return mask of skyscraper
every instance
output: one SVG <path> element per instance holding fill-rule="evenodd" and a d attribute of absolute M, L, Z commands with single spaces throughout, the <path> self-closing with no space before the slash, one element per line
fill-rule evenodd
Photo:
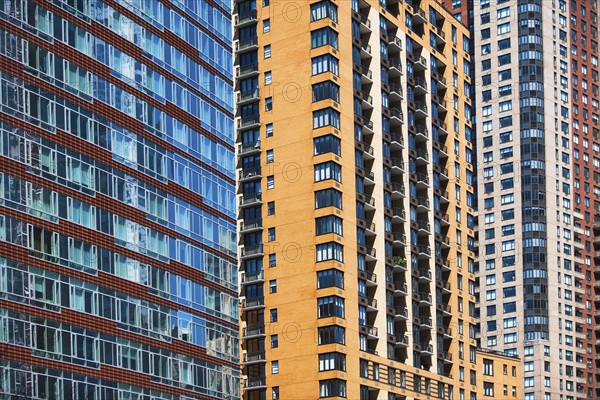
<path fill-rule="evenodd" d="M 326 398 L 401 399 L 421 394 L 447 398 L 476 398 L 479 373 L 476 342 L 474 178 L 471 130 L 469 32 L 437 3 L 357 0 L 276 3 L 238 0 L 234 5 L 239 198 L 243 391 L 245 400 Z M 513 375 L 507 393 L 518 393 Z M 488 353 L 491 361 L 503 362 L 496 353 Z M 494 393 L 494 382 L 488 382 L 486 391 Z"/>
<path fill-rule="evenodd" d="M 45 1 L 3 0 L 0 10 L 0 267 L 0 394 L 16 399 L 124 399 L 239 398 L 239 361 L 231 40 L 231 9 L 226 1 L 85 0 Z"/>
<path fill-rule="evenodd" d="M 521 356 L 523 363 L 523 387 L 525 400 L 593 398 L 595 349 L 592 343 L 592 327 L 593 317 L 590 225 L 592 210 L 600 204 L 592 198 L 600 193 L 594 171 L 599 158 L 590 155 L 590 146 L 596 154 L 600 149 L 594 142 L 598 132 L 597 41 L 597 1 L 495 1 L 483 0 L 473 10 L 473 19 L 476 95 L 478 178 L 479 286 L 482 345 Z"/>

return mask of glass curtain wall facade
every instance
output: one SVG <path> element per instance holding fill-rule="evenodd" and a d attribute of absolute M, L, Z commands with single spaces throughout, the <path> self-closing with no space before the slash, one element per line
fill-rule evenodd
<path fill-rule="evenodd" d="M 12 398 L 121 399 L 239 398 L 239 360 L 232 85 L 231 7 L 224 1 L 167 2 L 155 0 L 102 1 L 98 0 L 58 1 L 7 0 L 0 5 L 0 305 L 0 392 Z"/>

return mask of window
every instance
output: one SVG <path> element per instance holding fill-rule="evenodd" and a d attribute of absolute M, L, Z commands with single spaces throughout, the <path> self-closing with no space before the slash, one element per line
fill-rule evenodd
<path fill-rule="evenodd" d="M 508 39 L 505 39 L 498 41 L 498 50 L 503 50 L 508 49 L 511 47 L 510 38 L 506 38 Z"/>
<path fill-rule="evenodd" d="M 265 100 L 265 111 L 271 111 L 273 107 L 273 98 L 271 97 L 267 97 Z"/>
<path fill-rule="evenodd" d="M 271 45 L 265 45 L 264 48 L 264 58 L 266 59 L 271 58 Z"/>
<path fill-rule="evenodd" d="M 270 85 L 272 82 L 272 72 L 270 71 L 266 71 L 264 75 L 264 81 L 265 85 Z"/>
<path fill-rule="evenodd" d="M 271 201 L 267 203 L 267 207 L 268 215 L 274 215 L 275 213 L 275 202 L 273 201 Z"/>
<path fill-rule="evenodd" d="M 498 25 L 497 30 L 498 35 L 499 35 L 511 32 L 510 31 L 510 22 L 506 23 L 505 23 Z"/>
<path fill-rule="evenodd" d="M 269 267 L 275 267 L 276 265 L 276 254 L 269 254 Z"/>
<path fill-rule="evenodd" d="M 339 397 L 346 398 L 346 381 L 339 379 L 328 379 L 319 381 L 319 398 Z"/>
<path fill-rule="evenodd" d="M 337 23 L 337 6 L 330 1 L 320 1 L 322 2 L 315 3 L 311 5 L 311 22 L 317 21 L 323 19 L 328 18 Z"/>
<path fill-rule="evenodd" d="M 505 18 L 510 16 L 510 7 L 504 7 L 506 8 L 502 8 L 497 11 L 497 19 L 500 19 Z"/>
<path fill-rule="evenodd" d="M 270 312 L 270 322 L 277 322 L 278 320 L 278 310 L 276 309 L 271 309 Z"/>
<path fill-rule="evenodd" d="M 319 372 L 326 371 L 334 370 L 345 371 L 346 369 L 346 358 L 345 354 L 334 352 L 329 353 L 319 354 Z"/>
<path fill-rule="evenodd" d="M 268 229 L 268 240 L 269 242 L 277 240 L 276 239 L 276 228 L 274 227 L 272 227 Z"/>
<path fill-rule="evenodd" d="M 332 55 L 326 54 L 324 55 L 312 58 L 312 75 L 316 75 L 327 72 L 330 72 L 339 77 L 339 60 Z"/>
<path fill-rule="evenodd" d="M 490 382 L 484 382 L 484 396 L 494 397 L 494 383 Z"/>
<path fill-rule="evenodd" d="M 331 344 L 335 343 L 345 345 L 345 328 L 335 325 L 331 326 L 319 327 L 318 330 L 318 345 L 324 345 Z"/>
<path fill-rule="evenodd" d="M 340 128 L 340 113 L 332 108 L 325 108 L 327 109 L 318 110 L 313 112 L 313 129 L 316 129 L 327 126 L 332 126 L 338 129 Z"/>
<path fill-rule="evenodd" d="M 493 372 L 494 367 L 494 363 L 493 360 L 485 359 L 483 359 L 483 374 L 486 375 L 490 376 L 494 376 L 494 370 Z"/>
<path fill-rule="evenodd" d="M 328 135 L 324 136 L 318 137 L 314 139 L 314 155 L 319 155 L 329 153 L 333 153 L 337 155 L 341 155 L 341 144 L 340 139 L 332 135 Z"/>
<path fill-rule="evenodd" d="M 263 33 L 267 33 L 270 32 L 270 19 L 267 19 L 263 20 Z"/>
<path fill-rule="evenodd" d="M 325 27 L 311 32 L 311 48 L 313 49 L 327 45 L 329 45 L 337 49 L 338 47 L 338 33 L 330 27 Z"/>
<path fill-rule="evenodd" d="M 280 399 L 279 388 L 280 387 L 273 387 L 272 390 L 272 400 L 278 400 Z"/>
<path fill-rule="evenodd" d="M 341 244 L 334 242 L 325 243 L 316 245 L 316 261 L 319 262 L 331 260 L 335 260 L 343 263 L 343 247 Z"/>
<path fill-rule="evenodd" d="M 342 210 L 342 194 L 340 191 L 333 189 L 326 189 L 315 192 L 315 208 L 318 209 L 332 206 Z"/>
<path fill-rule="evenodd" d="M 318 310 L 318 318 L 335 317 L 344 318 L 345 314 L 344 309 L 344 299 L 336 296 L 329 296 L 317 299 Z"/>
<path fill-rule="evenodd" d="M 269 283 L 269 293 L 273 294 L 276 293 L 277 293 L 277 284 L 276 280 L 270 280 Z"/>
<path fill-rule="evenodd" d="M 508 334 L 504 334 L 504 343 L 507 344 L 512 343 L 516 343 L 517 341 L 517 334 L 515 333 L 506 333 Z"/>
<path fill-rule="evenodd" d="M 506 69 L 498 72 L 498 81 L 500 82 L 506 80 L 511 79 L 512 75 L 511 71 L 510 69 Z"/>
<path fill-rule="evenodd" d="M 316 236 L 332 233 L 342 236 L 343 234 L 342 230 L 342 226 L 343 220 L 336 216 L 331 215 L 329 216 L 320 217 L 316 219 Z"/>
<path fill-rule="evenodd" d="M 279 372 L 279 365 L 278 361 L 272 361 L 271 364 L 272 374 L 278 374 Z"/>
<path fill-rule="evenodd" d="M 328 180 L 334 180 L 341 183 L 341 176 L 342 170 L 340 165 L 336 163 L 332 162 L 326 162 L 324 163 L 316 164 L 314 167 L 315 182 L 318 182 Z"/>
<path fill-rule="evenodd" d="M 340 102 L 339 93 L 339 86 L 331 81 L 326 81 L 319 83 L 312 86 L 313 102 L 321 101 L 327 99 L 331 99 L 336 102 Z"/>
<path fill-rule="evenodd" d="M 268 176 L 267 177 L 267 188 L 268 190 L 273 189 L 275 184 L 274 181 L 274 176 L 272 175 Z"/>
<path fill-rule="evenodd" d="M 271 348 L 277 348 L 278 346 L 278 335 L 276 334 L 272 335 L 271 336 Z"/>
<path fill-rule="evenodd" d="M 317 289 L 321 289 L 331 287 L 337 287 L 343 290 L 344 286 L 344 276 L 343 272 L 336 269 L 330 269 L 326 270 L 317 272 Z"/>
<path fill-rule="evenodd" d="M 272 137 L 273 135 L 273 124 L 271 123 L 267 123 L 265 127 L 265 133 L 266 137 Z"/>

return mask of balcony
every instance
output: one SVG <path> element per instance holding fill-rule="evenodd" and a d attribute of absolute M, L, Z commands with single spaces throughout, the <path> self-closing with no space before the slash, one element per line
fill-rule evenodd
<path fill-rule="evenodd" d="M 240 301 L 240 305 L 243 311 L 248 311 L 250 310 L 263 308 L 265 307 L 264 302 L 264 297 L 255 297 L 257 298 L 245 299 L 241 299 Z"/>
<path fill-rule="evenodd" d="M 420 304 L 418 305 L 426 305 L 430 306 L 433 305 L 432 301 L 432 297 L 431 293 L 423 292 L 422 291 L 419 295 L 420 301 L 419 299 Z M 431 318 L 429 318 L 428 326 L 431 327 Z"/>
<path fill-rule="evenodd" d="M 442 247 L 449 248 L 450 246 L 450 242 L 448 237 L 444 235 L 440 234 L 436 234 L 435 236 L 435 240 L 439 242 L 439 244 L 440 242 Z"/>
<path fill-rule="evenodd" d="M 451 310 L 451 306 L 448 304 L 437 303 L 436 305 L 436 309 L 444 314 L 446 314 L 446 316 L 450 316 L 452 315 Z M 446 282 L 445 282 L 443 283 L 448 283 Z"/>
<path fill-rule="evenodd" d="M 416 175 L 417 189 L 419 189 L 425 187 L 429 187 L 429 176 L 423 173 L 418 173 L 414 175 Z"/>
<path fill-rule="evenodd" d="M 402 42 L 400 38 L 396 36 L 390 40 L 389 45 L 390 48 L 393 49 L 400 51 L 402 50 Z"/>
<path fill-rule="evenodd" d="M 437 266 L 440 267 L 443 272 L 447 272 L 451 270 L 450 267 L 449 262 L 445 259 L 441 257 L 436 257 L 435 260 Z"/>
<path fill-rule="evenodd" d="M 254 325 L 250 325 L 242 329 L 242 337 L 245 339 L 255 338 L 259 337 L 266 336 L 265 331 L 265 326 L 261 324 L 258 324 Z"/>
<path fill-rule="evenodd" d="M 264 275 L 263 271 L 259 271 L 259 272 L 252 273 L 250 274 L 246 273 L 242 273 L 241 276 L 241 285 L 247 285 L 259 283 L 264 282 Z"/>
<path fill-rule="evenodd" d="M 371 22 L 368 18 L 367 16 L 361 14 L 356 12 L 357 11 L 352 11 L 352 15 L 355 19 L 361 23 L 360 28 L 360 32 L 361 34 L 366 33 L 371 33 Z"/>
<path fill-rule="evenodd" d="M 243 220 L 240 224 L 240 233 L 245 234 L 243 233 L 257 232 L 263 229 L 262 226 L 262 219 L 255 219 L 251 220 Z"/>
<path fill-rule="evenodd" d="M 432 275 L 431 270 L 425 269 L 421 269 L 417 272 L 419 273 L 418 277 L 419 281 L 424 282 L 431 282 L 432 280 Z"/>
<path fill-rule="evenodd" d="M 406 220 L 406 214 L 405 210 L 399 207 L 395 207 L 392 209 L 393 213 L 393 222 L 405 222 Z"/>
<path fill-rule="evenodd" d="M 421 56 L 420 56 L 415 60 L 414 65 L 414 67 L 415 71 L 424 70 L 428 69 L 427 68 L 427 61 L 425 57 Z"/>
<path fill-rule="evenodd" d="M 423 24 L 427 23 L 427 18 L 426 14 L 424 10 L 418 7 L 412 17 L 413 23 L 413 24 L 417 25 L 418 24 Z"/>
<path fill-rule="evenodd" d="M 246 168 L 239 171 L 238 178 L 239 182 L 249 181 L 249 180 L 262 178 L 261 172 L 261 168 L 259 167 L 252 167 L 250 168 Z"/>
<path fill-rule="evenodd" d="M 397 256 L 393 258 L 393 264 L 394 270 L 407 271 L 408 267 L 407 268 L 407 263 L 405 258 L 398 256 Z"/>
<path fill-rule="evenodd" d="M 358 141 L 360 140 L 355 140 L 355 147 L 359 150 L 363 152 L 363 159 L 373 159 L 375 158 L 374 153 L 374 148 L 368 144 L 364 142 Z"/>
<path fill-rule="evenodd" d="M 408 320 L 408 310 L 406 307 L 398 306 L 394 308 L 395 312 L 395 318 L 402 320 Z"/>
<path fill-rule="evenodd" d="M 250 246 L 244 246 L 241 251 L 240 257 L 243 259 L 254 257 L 260 257 L 264 256 L 263 249 L 263 245 L 254 245 Z"/>
<path fill-rule="evenodd" d="M 415 115 L 418 116 L 425 117 L 427 114 L 428 109 L 425 103 L 420 101 L 416 101 L 418 102 L 415 102 Z"/>
<path fill-rule="evenodd" d="M 360 270 L 358 270 L 358 278 L 363 280 L 366 281 L 366 284 L 368 287 L 377 286 L 377 275 L 371 272 Z"/>
<path fill-rule="evenodd" d="M 396 282 L 394 284 L 394 294 L 397 295 L 402 296 L 406 296 L 408 293 L 407 285 L 406 283 Z"/>
<path fill-rule="evenodd" d="M 368 311 L 377 311 L 377 300 L 373 298 L 366 296 L 360 296 L 359 294 L 359 305 L 365 306 L 366 307 Z"/>
<path fill-rule="evenodd" d="M 405 196 L 405 185 L 397 182 L 393 182 L 392 185 L 392 199 L 399 198 L 404 198 Z"/>
<path fill-rule="evenodd" d="M 391 161 L 391 172 L 394 173 L 400 173 L 405 172 L 405 166 L 403 160 L 400 158 L 392 158 Z"/>
<path fill-rule="evenodd" d="M 370 326 L 366 325 L 360 325 L 359 327 L 359 331 L 361 334 L 365 334 L 369 338 L 373 339 L 377 339 L 378 337 L 378 331 L 377 327 Z"/>
<path fill-rule="evenodd" d="M 446 352 L 438 352 L 438 353 L 437 357 L 443 361 L 443 363 L 448 364 L 452 364 L 453 362 L 452 357 L 452 353 Z"/>
<path fill-rule="evenodd" d="M 415 202 L 417 206 L 417 209 L 421 208 L 427 211 L 431 210 L 430 209 L 430 203 L 428 198 L 421 196 L 420 196 L 415 199 L 414 197 L 411 198 L 411 202 L 412 200 L 416 200 Z"/>
<path fill-rule="evenodd" d="M 395 146 L 402 148 L 404 148 L 404 139 L 401 134 L 400 134 L 395 133 L 391 134 L 391 142 L 392 148 L 393 150 Z"/>
<path fill-rule="evenodd" d="M 238 120 L 238 129 L 248 129 L 260 127 L 260 118 L 259 114 L 251 116 L 243 117 Z"/>
<path fill-rule="evenodd" d="M 355 95 L 358 99 L 362 100 L 362 108 L 365 109 L 372 109 L 373 107 L 373 99 L 371 95 L 369 95 L 369 93 L 365 91 L 355 90 Z"/>
<path fill-rule="evenodd" d="M 419 247 L 418 245 L 418 256 L 422 258 L 431 258 L 431 250 L 429 246 L 424 245 L 420 245 Z"/>
<path fill-rule="evenodd" d="M 365 211 L 372 211 L 376 209 L 376 205 L 375 198 L 374 198 L 363 193 L 357 192 L 356 195 L 357 200 L 363 203 L 365 207 Z"/>
<path fill-rule="evenodd" d="M 443 293 L 447 294 L 451 293 L 451 286 L 449 282 L 444 280 L 438 279 L 436 279 L 436 286 L 441 289 Z"/>
<path fill-rule="evenodd" d="M 252 390 L 265 389 L 267 388 L 266 379 L 265 377 L 259 377 L 255 378 L 248 378 L 244 380 L 243 379 L 243 384 L 242 386 L 243 390 Z"/>
<path fill-rule="evenodd" d="M 259 73 L 258 67 L 258 63 L 253 63 L 245 65 L 241 65 L 237 67 L 236 75 L 238 79 L 242 79 L 247 78 L 253 75 L 258 75 Z"/>
<path fill-rule="evenodd" d="M 391 82 L 390 87 L 390 94 L 389 98 L 392 102 L 396 100 L 400 101 L 404 98 L 403 94 L 403 90 L 401 86 L 397 84 Z"/>
<path fill-rule="evenodd" d="M 238 147 L 238 155 L 241 156 L 245 156 L 260 153 L 261 149 L 261 147 L 260 140 L 255 140 L 255 141 L 248 143 L 239 144 Z"/>
<path fill-rule="evenodd" d="M 390 58 L 388 62 L 389 62 L 389 72 L 391 77 L 403 75 L 403 68 L 402 64 L 400 60 L 394 58 Z"/>
<path fill-rule="evenodd" d="M 244 92 L 238 93 L 237 98 L 237 105 L 239 106 L 260 100 L 259 89 L 254 89 L 256 90 L 252 90 Z"/>
<path fill-rule="evenodd" d="M 437 332 L 438 334 L 442 334 L 446 339 L 452 339 L 452 332 L 451 328 L 441 325 L 440 324 L 437 328 Z"/>
<path fill-rule="evenodd" d="M 402 246 L 405 246 L 406 244 L 406 235 L 398 232 L 394 232 L 393 235 L 394 244 L 398 244 Z"/>
<path fill-rule="evenodd" d="M 433 356 L 434 352 L 433 345 L 426 342 L 421 344 L 421 356 Z"/>
<path fill-rule="evenodd" d="M 427 84 L 425 80 L 421 78 L 417 77 L 414 81 L 415 81 L 415 93 L 425 94 L 427 91 Z"/>
<path fill-rule="evenodd" d="M 262 193 L 258 193 L 256 194 L 244 196 L 241 196 L 239 200 L 239 208 L 243 208 L 247 207 L 256 206 L 262 204 Z"/>
<path fill-rule="evenodd" d="M 448 191 L 442 189 L 438 187 L 434 187 L 434 193 L 439 196 L 443 204 L 449 202 L 449 195 Z"/>
<path fill-rule="evenodd" d="M 415 134 L 415 138 L 419 141 L 427 141 L 429 138 L 429 133 L 427 127 L 423 125 L 415 125 L 413 131 Z"/>
<path fill-rule="evenodd" d="M 235 28 L 240 28 L 244 26 L 250 25 L 258 22 L 258 18 L 256 9 L 251 11 L 248 11 L 243 13 L 237 14 L 235 18 L 235 25 L 234 23 Z"/>
<path fill-rule="evenodd" d="M 375 182 L 374 173 L 363 168 L 357 167 L 356 168 L 357 175 L 361 176 L 361 177 L 365 178 L 365 185 L 371 185 L 375 184 Z"/>
<path fill-rule="evenodd" d="M 396 335 L 396 344 L 395 342 L 396 347 L 408 347 L 409 343 L 409 339 L 408 336 L 404 335 Z"/>
<path fill-rule="evenodd" d="M 245 353 L 244 352 L 242 361 L 243 365 L 248 365 L 253 364 L 262 363 L 266 362 L 266 359 L 265 352 L 254 352 L 252 353 Z"/>
<path fill-rule="evenodd" d="M 404 123 L 404 116 L 401 110 L 400 110 L 396 108 L 392 108 L 391 110 L 390 108 L 390 123 L 392 126 L 396 125 L 396 126 L 401 124 Z"/>
<path fill-rule="evenodd" d="M 250 38 L 242 40 L 237 41 L 236 44 L 236 53 L 240 53 L 252 50 L 257 50 L 258 48 L 258 40 L 255 36 L 254 38 Z"/>

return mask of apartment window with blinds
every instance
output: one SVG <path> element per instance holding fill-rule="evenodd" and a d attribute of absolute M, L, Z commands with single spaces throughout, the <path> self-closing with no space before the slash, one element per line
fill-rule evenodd
<path fill-rule="evenodd" d="M 337 6 L 330 1 L 320 1 L 322 2 L 315 3 L 311 5 L 311 22 L 317 21 L 323 19 L 328 18 L 337 23 L 338 19 L 337 10 Z"/>
<path fill-rule="evenodd" d="M 344 318 L 345 314 L 344 307 L 344 299 L 336 296 L 327 296 L 329 297 L 318 298 L 318 318 L 335 317 Z"/>
<path fill-rule="evenodd" d="M 333 242 L 328 242 L 316 246 L 316 261 L 319 262 L 334 260 L 341 262 L 343 262 L 343 247 L 341 244 Z"/>
<path fill-rule="evenodd" d="M 319 372 L 333 370 L 346 371 L 346 358 L 345 354 L 340 353 L 336 352 L 330 352 L 332 353 L 319 354 Z"/>
<path fill-rule="evenodd" d="M 317 272 L 317 289 L 321 289 L 331 287 L 337 287 L 343 290 L 344 286 L 344 276 L 343 272 L 336 269 L 330 269 L 326 270 Z"/>
<path fill-rule="evenodd" d="M 328 72 L 330 72 L 339 77 L 339 60 L 330 54 L 327 54 L 313 58 L 312 59 L 312 76 Z"/>
<path fill-rule="evenodd" d="M 340 113 L 332 108 L 327 108 L 319 110 L 313 112 L 313 129 L 316 129 L 327 126 L 332 126 L 338 129 L 340 128 Z"/>
<path fill-rule="evenodd" d="M 342 195 L 340 191 L 333 189 L 326 189 L 315 192 L 315 208 L 317 209 L 326 207 L 333 206 L 339 209 L 342 209 Z"/>
<path fill-rule="evenodd" d="M 332 162 L 326 162 L 324 163 L 316 164 L 314 167 L 314 174 L 315 182 L 318 182 L 328 180 L 334 180 L 341 183 L 341 173 L 342 175 L 341 167 L 339 164 Z"/>
<path fill-rule="evenodd" d="M 318 345 L 324 345 L 331 344 L 335 343 L 345 345 L 345 328 L 336 325 L 332 325 L 318 328 Z"/>
<path fill-rule="evenodd" d="M 329 153 L 333 153 L 337 155 L 341 155 L 341 143 L 340 139 L 332 135 L 327 135 L 319 137 L 314 139 L 314 155 L 319 155 Z"/>
<path fill-rule="evenodd" d="M 340 102 L 339 91 L 339 86 L 334 83 L 330 81 L 326 81 L 313 85 L 312 89 L 313 97 L 313 102 L 321 101 L 327 99 L 331 99 L 336 102 Z"/>
<path fill-rule="evenodd" d="M 329 45 L 336 49 L 338 48 L 338 33 L 330 27 L 326 27 L 311 32 L 311 48 L 313 49 L 328 45 Z"/>
<path fill-rule="evenodd" d="M 342 224 L 343 226 L 343 220 L 336 216 L 330 215 L 328 216 L 320 217 L 316 219 L 316 236 L 332 233 L 342 236 L 343 232 Z"/>
<path fill-rule="evenodd" d="M 346 381 L 339 379 L 330 379 L 328 380 L 323 380 L 319 381 L 319 398 L 339 397 L 346 398 Z"/>

